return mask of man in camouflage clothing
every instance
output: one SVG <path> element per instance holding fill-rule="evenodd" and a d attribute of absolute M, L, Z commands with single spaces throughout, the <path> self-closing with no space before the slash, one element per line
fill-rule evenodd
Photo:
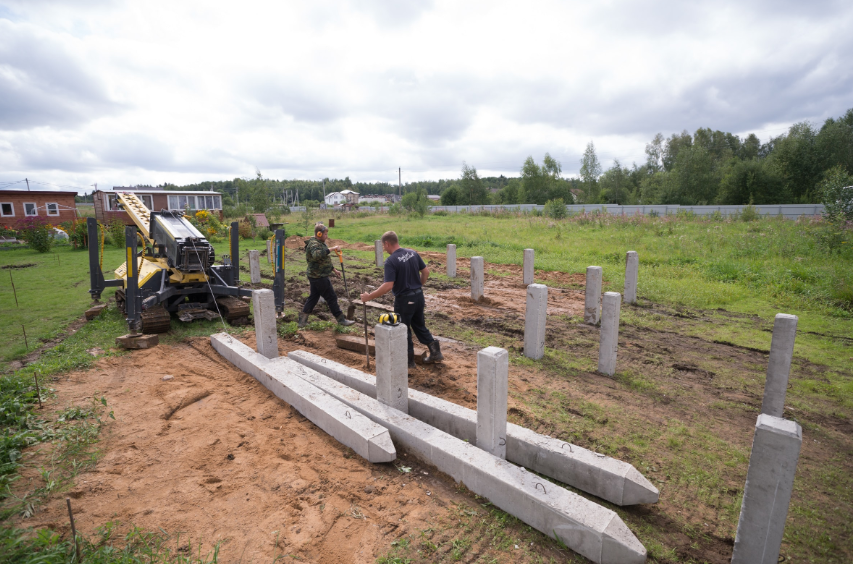
<path fill-rule="evenodd" d="M 339 307 L 337 297 L 329 277 L 333 273 L 340 278 L 340 272 L 333 268 L 330 257 L 332 253 L 338 250 L 338 245 L 330 248 L 324 243 L 328 237 L 328 228 L 321 223 L 317 223 L 314 229 L 315 236 L 309 239 L 305 248 L 307 267 L 307 274 L 310 286 L 310 294 L 298 318 L 298 327 L 303 328 L 307 323 L 308 317 L 322 296 L 327 303 L 331 312 L 339 324 L 345 326 L 351 325 L 355 322 L 346 319 L 346 317 Z"/>

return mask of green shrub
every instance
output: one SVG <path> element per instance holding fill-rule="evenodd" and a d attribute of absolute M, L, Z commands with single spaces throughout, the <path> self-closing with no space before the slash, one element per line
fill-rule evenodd
<path fill-rule="evenodd" d="M 409 212 L 422 218 L 431 206 L 426 192 L 423 188 L 419 188 L 416 192 L 411 192 L 404 195 L 401 201 L 402 206 Z"/>
<path fill-rule="evenodd" d="M 545 203 L 543 211 L 544 215 L 553 219 L 562 219 L 566 217 L 567 213 L 565 204 L 562 198 L 559 198 L 550 200 Z"/>
<path fill-rule="evenodd" d="M 88 233 L 87 223 L 85 219 L 77 219 L 73 221 L 63 223 L 63 227 L 69 236 L 69 240 L 73 247 L 81 249 L 86 247 L 85 243 Z"/>
<path fill-rule="evenodd" d="M 853 221 L 853 176 L 849 175 L 842 166 L 838 165 L 825 173 L 823 181 L 817 186 L 825 207 L 824 216 L 832 222 L 846 222 Z"/>
<path fill-rule="evenodd" d="M 40 253 L 46 253 L 50 251 L 54 242 L 52 228 L 46 217 L 38 216 L 24 218 L 17 223 L 17 231 L 19 232 L 20 238 L 30 245 L 30 247 Z"/>
<path fill-rule="evenodd" d="M 271 237 L 272 233 L 268 228 L 264 227 L 257 232 L 258 239 L 259 238 L 265 241 Z"/>
<path fill-rule="evenodd" d="M 242 239 L 248 239 L 253 238 L 253 232 L 252 227 L 250 223 L 246 221 L 240 221 L 238 225 L 238 229 L 239 235 Z"/>
<path fill-rule="evenodd" d="M 449 216 L 449 212 L 445 210 L 438 210 L 431 213 L 433 214 L 431 215 L 444 217 L 445 216 Z"/>
<path fill-rule="evenodd" d="M 760 216 L 755 206 L 751 203 L 745 206 L 740 215 L 741 221 L 748 222 L 754 221 L 760 218 Z"/>
<path fill-rule="evenodd" d="M 107 229 L 111 243 L 117 248 L 125 248 L 125 224 L 117 219 L 114 219 L 108 224 Z M 105 237 L 105 245 L 107 239 Z"/>

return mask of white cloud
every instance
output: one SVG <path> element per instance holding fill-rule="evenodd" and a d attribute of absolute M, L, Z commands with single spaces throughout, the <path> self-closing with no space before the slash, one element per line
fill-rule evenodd
<path fill-rule="evenodd" d="M 0 180 L 34 177 L 63 184 L 184 182 L 251 175 L 258 166 L 267 176 L 317 178 L 349 175 L 354 180 L 393 180 L 400 165 L 406 180 L 457 176 L 463 160 L 485 173 L 516 174 L 528 154 L 540 161 L 546 151 L 562 162 L 564 174 L 575 174 L 586 143 L 593 139 L 603 164 L 642 162 L 644 145 L 654 134 L 708 128 L 776 136 L 793 122 L 838 116 L 850 107 L 853 88 L 853 8 L 842 2 L 609 3 L 400 1 L 230 2 L 107 1 L 65 2 L 0 0 Z"/>

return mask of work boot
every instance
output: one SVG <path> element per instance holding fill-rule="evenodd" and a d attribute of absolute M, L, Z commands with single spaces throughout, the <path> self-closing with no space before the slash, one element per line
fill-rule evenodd
<path fill-rule="evenodd" d="M 423 364 L 431 364 L 443 360 L 443 355 L 440 350 L 440 345 L 439 341 L 435 340 L 427 345 L 429 350 L 429 355 L 423 359 Z"/>
<path fill-rule="evenodd" d="M 349 326 L 354 324 L 355 322 L 346 318 L 346 314 L 342 313 L 336 317 L 336 319 L 339 325 L 344 326 Z"/>
<path fill-rule="evenodd" d="M 408 369 L 411 370 L 416 369 L 416 364 L 414 358 L 414 352 L 409 352 L 408 355 Z"/>
<path fill-rule="evenodd" d="M 307 324 L 308 322 L 308 318 L 309 314 L 301 312 L 299 313 L 298 322 L 298 328 L 300 329 L 304 328 Z"/>

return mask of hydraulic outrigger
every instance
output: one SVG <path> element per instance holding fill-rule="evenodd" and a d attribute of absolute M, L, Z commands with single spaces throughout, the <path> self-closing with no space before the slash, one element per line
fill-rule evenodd
<path fill-rule="evenodd" d="M 240 288 L 239 263 L 239 243 L 238 222 L 232 222 L 230 232 L 230 255 L 223 255 L 221 265 L 215 265 L 215 249 L 181 212 L 169 211 L 151 212 L 133 193 L 119 193 L 117 198 L 120 206 L 129 214 L 136 226 L 125 227 L 125 253 L 128 260 L 115 270 L 116 278 L 108 280 L 103 277 L 97 222 L 93 217 L 87 220 L 89 242 L 90 290 L 93 300 L 97 303 L 106 287 L 118 287 L 115 300 L 126 316 L 130 339 L 142 334 L 166 333 L 170 327 L 171 313 L 176 313 L 184 321 L 200 318 L 214 319 L 220 316 L 233 323 L 249 316 L 249 305 L 241 298 L 251 296 L 251 289 Z M 274 289 L 276 310 L 282 312 L 284 300 L 284 284 L 283 261 L 285 231 L 276 229 L 274 251 Z M 137 251 L 140 238 L 142 243 L 142 251 Z"/>

